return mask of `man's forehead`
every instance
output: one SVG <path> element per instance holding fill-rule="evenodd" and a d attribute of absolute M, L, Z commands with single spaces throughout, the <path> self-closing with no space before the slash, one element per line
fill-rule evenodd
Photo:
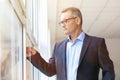
<path fill-rule="evenodd" d="M 61 14 L 61 19 L 71 17 L 72 15 L 73 14 L 69 11 L 65 12 Z"/>

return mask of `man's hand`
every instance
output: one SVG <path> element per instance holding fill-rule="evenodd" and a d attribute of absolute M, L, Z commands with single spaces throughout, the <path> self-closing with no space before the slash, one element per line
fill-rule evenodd
<path fill-rule="evenodd" d="M 26 57 L 30 57 L 38 53 L 37 52 L 33 47 L 32 47 L 26 47 Z"/>

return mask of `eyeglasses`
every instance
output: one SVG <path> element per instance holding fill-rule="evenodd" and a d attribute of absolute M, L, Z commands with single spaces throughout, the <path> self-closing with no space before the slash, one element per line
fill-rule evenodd
<path fill-rule="evenodd" d="M 76 18 L 78 17 L 73 17 L 65 19 L 64 20 L 59 22 L 60 25 L 67 24 L 69 20 L 71 20 Z"/>

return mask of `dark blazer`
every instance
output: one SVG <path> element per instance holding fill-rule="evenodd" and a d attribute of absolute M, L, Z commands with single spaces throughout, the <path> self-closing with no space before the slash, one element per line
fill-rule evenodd
<path fill-rule="evenodd" d="M 99 73 L 100 67 L 102 70 L 102 80 L 115 80 L 115 76 L 113 63 L 110 58 L 109 56 L 105 42 L 106 41 L 102 38 L 95 37 L 91 36 L 85 35 L 85 37 L 81 53 L 79 61 L 79 65 L 78 67 L 76 80 L 98 80 Z M 31 63 L 41 71 L 48 76 L 52 76 L 56 74 L 57 74 L 57 80 L 67 80 L 66 65 L 66 46 L 67 40 L 65 40 L 55 44 L 54 51 L 52 56 L 49 61 L 49 63 L 48 63 L 41 57 L 39 53 L 35 55 L 34 54 L 31 58 Z"/>

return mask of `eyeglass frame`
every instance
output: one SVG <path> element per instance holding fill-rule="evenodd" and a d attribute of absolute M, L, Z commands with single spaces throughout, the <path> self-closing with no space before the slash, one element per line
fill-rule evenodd
<path fill-rule="evenodd" d="M 74 19 L 78 17 L 71 17 L 66 19 L 65 19 L 59 22 L 60 25 L 67 24 L 68 21 Z"/>

